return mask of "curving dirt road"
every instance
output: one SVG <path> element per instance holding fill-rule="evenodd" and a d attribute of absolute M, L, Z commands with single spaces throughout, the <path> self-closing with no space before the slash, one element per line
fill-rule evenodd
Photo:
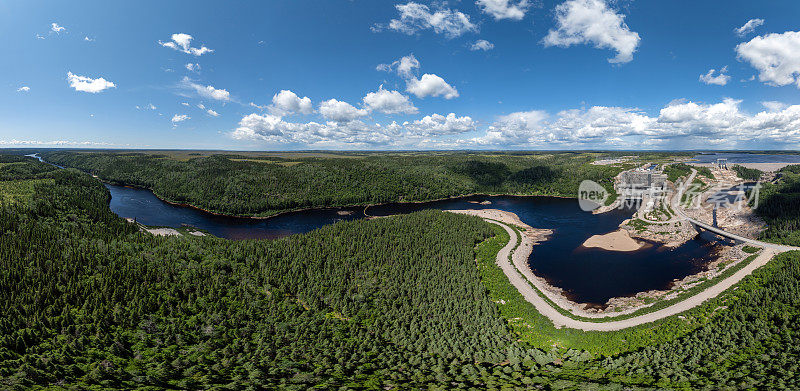
<path fill-rule="evenodd" d="M 564 327 L 588 331 L 614 331 L 656 321 L 691 309 L 720 294 L 740 281 L 756 269 L 766 264 L 773 256 L 782 251 L 771 248 L 766 248 L 749 264 L 730 276 L 701 292 L 666 308 L 631 318 L 621 320 L 598 323 L 575 320 L 562 314 L 554 308 L 537 293 L 531 285 L 535 280 L 529 283 L 528 279 L 519 273 L 509 259 L 510 254 L 514 260 L 527 260 L 533 246 L 532 241 L 524 235 L 520 244 L 512 256 L 511 252 L 517 242 L 519 235 L 505 223 L 494 220 L 486 219 L 488 222 L 499 225 L 507 231 L 510 237 L 509 243 L 498 252 L 496 262 L 512 283 L 527 301 L 534 305 L 538 312 L 547 317 L 559 328 Z"/>

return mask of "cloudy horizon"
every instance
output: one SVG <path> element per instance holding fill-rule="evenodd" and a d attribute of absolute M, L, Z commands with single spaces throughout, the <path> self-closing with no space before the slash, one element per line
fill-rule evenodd
<path fill-rule="evenodd" d="M 334 1 L 320 4 L 305 1 L 228 6 L 169 4 L 150 14 L 160 3 L 122 4 L 105 7 L 93 0 L 77 8 L 49 0 L 50 5 L 8 4 L 0 28 L 8 40 L 0 45 L 15 59 L 5 64 L 0 102 L 0 147 L 171 148 L 237 150 L 637 150 L 800 149 L 800 27 L 792 17 L 800 12 L 800 5 L 784 0 L 765 6 L 740 4 L 722 16 L 707 1 L 655 4 L 633 1 L 578 0 L 531 2 L 524 0 L 486 0 L 450 2 L 400 2 Z"/>

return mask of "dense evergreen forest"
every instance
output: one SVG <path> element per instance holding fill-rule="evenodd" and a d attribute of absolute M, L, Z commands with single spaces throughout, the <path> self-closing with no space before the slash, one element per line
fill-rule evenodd
<path fill-rule="evenodd" d="M 757 199 L 758 203 L 756 213 L 762 217 L 767 224 L 767 229 L 760 235 L 763 239 L 779 243 L 800 246 L 800 165 L 791 165 L 783 168 L 779 171 L 777 180 L 773 183 L 764 183 Z"/>
<path fill-rule="evenodd" d="M 784 253 L 730 291 L 679 318 L 644 326 L 641 330 L 658 330 L 659 338 L 648 343 L 623 334 L 632 348 L 610 355 L 564 348 L 559 343 L 535 346 L 513 332 L 514 319 L 504 318 L 490 292 L 484 267 L 490 267 L 497 250 L 508 240 L 503 231 L 474 217 L 430 211 L 395 217 L 339 223 L 305 234 L 272 241 L 231 241 L 210 237 L 153 237 L 114 215 L 108 208 L 109 193 L 97 180 L 76 170 L 58 170 L 30 159 L 2 155 L 0 165 L 0 389 L 480 389 L 622 389 L 655 388 L 708 389 L 797 389 L 800 385 L 800 254 Z M 620 335 L 552 329 L 567 338 L 612 339 Z M 685 324 L 686 333 L 676 333 L 676 324 Z"/>
<path fill-rule="evenodd" d="M 158 196 L 170 202 L 188 204 L 210 211 L 233 215 L 264 216 L 291 209 L 376 203 L 431 200 L 475 193 L 545 195 L 576 197 L 578 186 L 584 179 L 595 180 L 611 190 L 614 178 L 623 168 L 590 164 L 595 156 L 579 153 L 521 153 L 517 154 L 427 153 L 393 153 L 338 157 L 282 158 L 257 159 L 236 155 L 216 155 L 179 160 L 164 155 L 139 153 L 90 153 L 54 151 L 41 154 L 47 161 L 93 173 L 102 179 L 114 183 L 149 188 Z"/>
<path fill-rule="evenodd" d="M 736 172 L 739 177 L 745 180 L 750 181 L 755 181 L 759 180 L 763 172 L 757 169 L 749 168 L 736 164 L 731 167 L 732 170 Z"/>

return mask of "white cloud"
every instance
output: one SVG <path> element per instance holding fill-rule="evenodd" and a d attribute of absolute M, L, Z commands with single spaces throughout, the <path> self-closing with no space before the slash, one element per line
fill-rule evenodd
<path fill-rule="evenodd" d="M 211 109 L 206 110 L 207 114 L 214 117 L 218 117 L 219 115 L 220 114 Z"/>
<path fill-rule="evenodd" d="M 206 109 L 205 105 L 201 103 L 200 103 L 196 105 L 199 109 L 204 110 Z"/>
<path fill-rule="evenodd" d="M 800 32 L 787 31 L 781 34 L 775 33 L 755 37 L 748 42 L 741 43 L 735 48 L 739 59 L 747 62 L 759 72 L 759 80 L 772 85 L 783 86 L 796 83 L 800 89 L 800 40 Z"/>
<path fill-rule="evenodd" d="M 183 33 L 178 33 L 176 34 L 172 34 L 171 41 L 164 42 L 160 40 L 157 42 L 162 46 L 167 47 L 187 54 L 191 54 L 195 56 L 200 56 L 204 54 L 213 52 L 213 50 L 203 46 L 196 48 L 190 46 L 193 37 L 191 35 Z"/>
<path fill-rule="evenodd" d="M 530 5 L 528 0 L 520 0 L 516 3 L 514 3 L 510 0 L 477 0 L 476 4 L 482 9 L 484 13 L 491 15 L 496 20 L 506 19 L 517 20 L 523 19 Z"/>
<path fill-rule="evenodd" d="M 31 89 L 27 86 L 21 86 L 15 91 L 20 92 L 29 92 L 30 90 Z"/>
<path fill-rule="evenodd" d="M 97 93 L 110 88 L 114 88 L 117 86 L 112 82 L 101 77 L 99 78 L 93 79 L 89 77 L 76 75 L 68 71 L 68 80 L 71 87 L 78 91 L 93 93 Z"/>
<path fill-rule="evenodd" d="M 236 139 L 258 139 L 269 140 L 276 136 L 275 141 L 283 135 L 285 131 L 291 131 L 293 124 L 283 121 L 280 116 L 270 115 L 271 114 L 262 115 L 253 113 L 242 118 L 237 129 L 231 135 Z"/>
<path fill-rule="evenodd" d="M 56 33 L 59 34 L 63 31 L 65 31 L 65 27 L 60 26 L 58 23 L 53 22 L 52 24 L 51 22 L 51 31 Z"/>
<path fill-rule="evenodd" d="M 718 74 L 714 75 L 716 71 L 715 69 L 711 69 L 705 74 L 700 75 L 699 80 L 703 83 L 723 86 L 727 84 L 730 80 L 730 76 L 726 74 L 727 70 L 727 66 L 720 69 Z"/>
<path fill-rule="evenodd" d="M 201 67 L 199 63 L 187 63 L 185 66 L 186 69 L 193 72 L 199 72 L 201 69 Z"/>
<path fill-rule="evenodd" d="M 307 97 L 300 98 L 295 93 L 290 90 L 281 90 L 279 93 L 274 95 L 272 99 L 272 104 L 270 107 L 270 111 L 274 114 L 281 116 L 293 113 L 310 114 L 313 112 L 313 107 L 311 99 Z"/>
<path fill-rule="evenodd" d="M 367 115 L 369 113 L 364 109 L 359 109 L 346 102 L 335 100 L 337 99 L 330 99 L 330 100 L 322 102 L 319 109 L 320 112 L 326 119 L 338 122 L 348 122 Z"/>
<path fill-rule="evenodd" d="M 434 135 L 449 135 L 463 133 L 475 130 L 477 123 L 468 116 L 457 117 L 453 112 L 445 116 L 438 114 L 434 114 L 423 117 L 422 119 L 411 122 L 406 122 L 402 125 L 410 132 L 417 134 L 429 136 Z"/>
<path fill-rule="evenodd" d="M 181 105 L 188 107 L 191 105 L 187 102 L 181 102 Z"/>
<path fill-rule="evenodd" d="M 739 37 L 743 37 L 752 32 L 758 27 L 764 24 L 765 20 L 757 18 L 755 19 L 751 19 L 742 26 L 738 28 L 734 29 L 734 30 Z"/>
<path fill-rule="evenodd" d="M 778 102 L 763 103 L 769 109 L 752 115 L 740 109 L 741 100 L 727 99 L 716 103 L 706 103 L 678 100 L 667 105 L 653 116 L 635 108 L 596 106 L 585 108 L 564 110 L 553 114 L 540 110 L 517 112 L 498 117 L 482 134 L 476 121 L 467 116 L 434 114 L 400 124 L 393 122 L 386 125 L 365 123 L 361 120 L 317 122 L 289 122 L 276 115 L 251 114 L 243 118 L 231 136 L 237 139 L 282 144 L 291 144 L 308 148 L 371 148 L 422 149 L 475 148 L 501 149 L 506 148 L 541 149 L 624 149 L 653 148 L 668 149 L 695 148 L 699 145 L 720 145 L 728 148 L 800 146 L 800 105 L 789 106 Z M 479 135 L 469 138 L 463 135 L 473 132 Z"/>
<path fill-rule="evenodd" d="M 268 108 L 270 106 L 266 105 L 258 105 L 253 102 L 250 102 L 249 105 L 251 107 L 256 108 L 260 110 L 263 110 Z"/>
<path fill-rule="evenodd" d="M 223 101 L 230 101 L 230 93 L 226 90 L 222 89 L 218 89 L 210 85 L 204 86 L 191 81 L 188 77 L 184 77 L 182 81 L 182 85 L 186 88 L 193 90 L 200 96 L 205 98 Z"/>
<path fill-rule="evenodd" d="M 84 41 L 89 42 L 93 42 L 96 40 L 87 36 L 85 36 L 84 39 Z"/>
<path fill-rule="evenodd" d="M 42 40 L 46 39 L 43 35 L 39 34 L 37 34 L 35 35 L 37 39 L 41 39 Z"/>
<path fill-rule="evenodd" d="M 744 114 L 740 112 L 739 107 L 741 101 L 732 99 L 724 99 L 722 103 L 710 104 L 704 104 L 692 102 L 674 102 L 659 111 L 658 123 L 663 126 L 657 129 L 662 132 L 668 132 L 674 135 L 681 135 L 703 133 L 718 133 L 730 128 L 744 119 Z"/>
<path fill-rule="evenodd" d="M 298 144 L 313 148 L 372 147 L 379 145 L 386 145 L 394 140 L 398 139 L 398 126 L 394 124 L 385 127 L 377 124 L 369 125 L 359 120 L 344 122 L 331 121 L 324 123 L 309 122 L 305 123 L 296 123 L 284 121 L 281 117 L 269 114 L 263 115 L 253 113 L 243 117 L 238 126 L 231 134 L 234 139 L 243 140 L 253 140 L 279 144 Z"/>
<path fill-rule="evenodd" d="M 482 40 L 478 40 L 470 46 L 470 50 L 474 51 L 481 50 L 486 51 L 490 50 L 494 48 L 494 44 L 486 40 L 480 39 Z"/>
<path fill-rule="evenodd" d="M 400 19 L 392 19 L 386 26 L 380 25 L 373 26 L 373 31 L 379 31 L 384 28 L 412 35 L 422 30 L 431 29 L 438 34 L 442 34 L 449 38 L 454 38 L 468 32 L 474 32 L 478 30 L 477 26 L 471 22 L 469 16 L 456 10 L 444 8 L 438 9 L 432 12 L 430 8 L 426 5 L 413 2 L 403 4 L 399 4 L 395 6 L 399 13 Z"/>
<path fill-rule="evenodd" d="M 566 47 L 578 44 L 593 44 L 596 48 L 616 50 L 617 55 L 607 61 L 614 63 L 625 63 L 631 61 L 640 41 L 639 34 L 631 31 L 624 21 L 625 16 L 617 13 L 602 0 L 568 0 L 556 7 L 556 16 L 557 30 L 551 30 L 543 40 L 544 46 L 555 46 Z"/>
<path fill-rule="evenodd" d="M 788 105 L 782 102 L 774 101 L 762 101 L 761 103 L 764 108 L 771 112 L 780 111 L 784 110 Z"/>
<path fill-rule="evenodd" d="M 415 114 L 419 111 L 410 101 L 408 97 L 397 91 L 384 90 L 382 85 L 378 91 L 368 93 L 362 100 L 366 108 L 371 111 L 377 111 L 386 114 Z"/>
<path fill-rule="evenodd" d="M 434 74 L 424 74 L 420 79 L 414 78 L 407 80 L 407 91 L 413 94 L 419 98 L 423 98 L 429 96 L 443 97 L 446 99 L 450 99 L 458 97 L 459 95 L 458 91 L 439 76 Z"/>
<path fill-rule="evenodd" d="M 404 77 L 412 77 L 415 69 L 419 69 L 420 63 L 413 54 L 400 58 L 396 67 L 398 74 Z"/>
<path fill-rule="evenodd" d="M 382 71 L 391 72 L 392 70 L 396 70 L 397 74 L 404 78 L 410 78 L 414 76 L 414 70 L 420 68 L 420 63 L 412 53 L 395 61 L 390 64 L 379 64 L 376 68 L 377 70 Z"/>
<path fill-rule="evenodd" d="M 187 120 L 191 118 L 187 115 L 184 114 L 180 115 L 176 114 L 172 117 L 171 122 L 174 124 L 176 124 Z"/>
<path fill-rule="evenodd" d="M 588 109 L 564 110 L 552 116 L 543 111 L 519 112 L 500 117 L 489 128 L 484 136 L 462 141 L 461 146 L 514 146 L 530 148 L 615 148 L 630 149 L 644 147 L 661 147 L 694 148 L 698 145 L 724 145 L 731 148 L 752 146 L 754 142 L 776 145 L 800 144 L 800 105 L 788 106 L 775 101 L 764 104 L 770 109 L 750 116 L 739 108 L 741 100 L 725 99 L 719 103 L 707 104 L 688 101 L 676 101 L 662 108 L 657 116 L 650 116 L 640 110 L 633 108 L 594 106 Z"/>

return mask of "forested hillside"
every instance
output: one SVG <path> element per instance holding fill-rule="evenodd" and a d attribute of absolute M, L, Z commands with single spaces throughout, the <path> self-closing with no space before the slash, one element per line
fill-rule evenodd
<path fill-rule="evenodd" d="M 747 181 L 758 181 L 763 173 L 759 170 L 754 168 L 749 168 L 736 164 L 731 167 L 732 170 L 736 172 L 739 177 Z"/>
<path fill-rule="evenodd" d="M 335 224 L 307 234 L 271 241 L 231 241 L 215 238 L 154 237 L 115 216 L 108 208 L 108 191 L 94 178 L 73 170 L 58 170 L 30 159 L 4 157 L 0 166 L 2 205 L 0 209 L 0 389 L 72 388 L 115 389 L 481 389 L 635 389 L 639 387 L 698 389 L 798 389 L 800 350 L 800 258 L 796 252 L 781 255 L 731 291 L 678 318 L 641 327 L 658 333 L 609 334 L 551 330 L 555 338 L 598 341 L 627 338 L 631 346 L 646 346 L 606 357 L 595 352 L 566 349 L 561 343 L 531 346 L 508 326 L 520 319 L 504 319 L 490 293 L 483 264 L 490 266 L 495 253 L 508 239 L 504 232 L 476 218 L 431 211 L 402 216 Z M 14 191 L 13 201 L 4 191 L 33 180 L 31 191 Z M 689 332 L 679 335 L 671 322 L 687 323 Z"/>
<path fill-rule="evenodd" d="M 756 213 L 766 221 L 767 229 L 762 233 L 761 237 L 766 240 L 789 245 L 800 246 L 800 164 L 783 167 L 779 172 L 779 179 L 774 183 L 764 183 L 759 193 L 758 202 Z"/>
<path fill-rule="evenodd" d="M 41 154 L 47 161 L 87 171 L 113 183 L 149 188 L 159 197 L 171 202 L 189 204 L 209 211 L 235 215 L 266 216 L 277 212 L 301 208 L 376 203 L 430 200 L 474 193 L 489 193 L 566 196 L 575 198 L 579 183 L 586 179 L 597 181 L 611 189 L 614 178 L 623 168 L 588 164 L 595 158 L 587 154 L 571 153 L 483 154 L 449 153 L 371 154 L 349 158 L 318 157 L 293 159 L 275 158 L 260 160 L 234 155 L 217 155 L 191 158 L 187 161 L 172 159 L 167 156 L 138 153 L 95 153 L 54 151 Z"/>

